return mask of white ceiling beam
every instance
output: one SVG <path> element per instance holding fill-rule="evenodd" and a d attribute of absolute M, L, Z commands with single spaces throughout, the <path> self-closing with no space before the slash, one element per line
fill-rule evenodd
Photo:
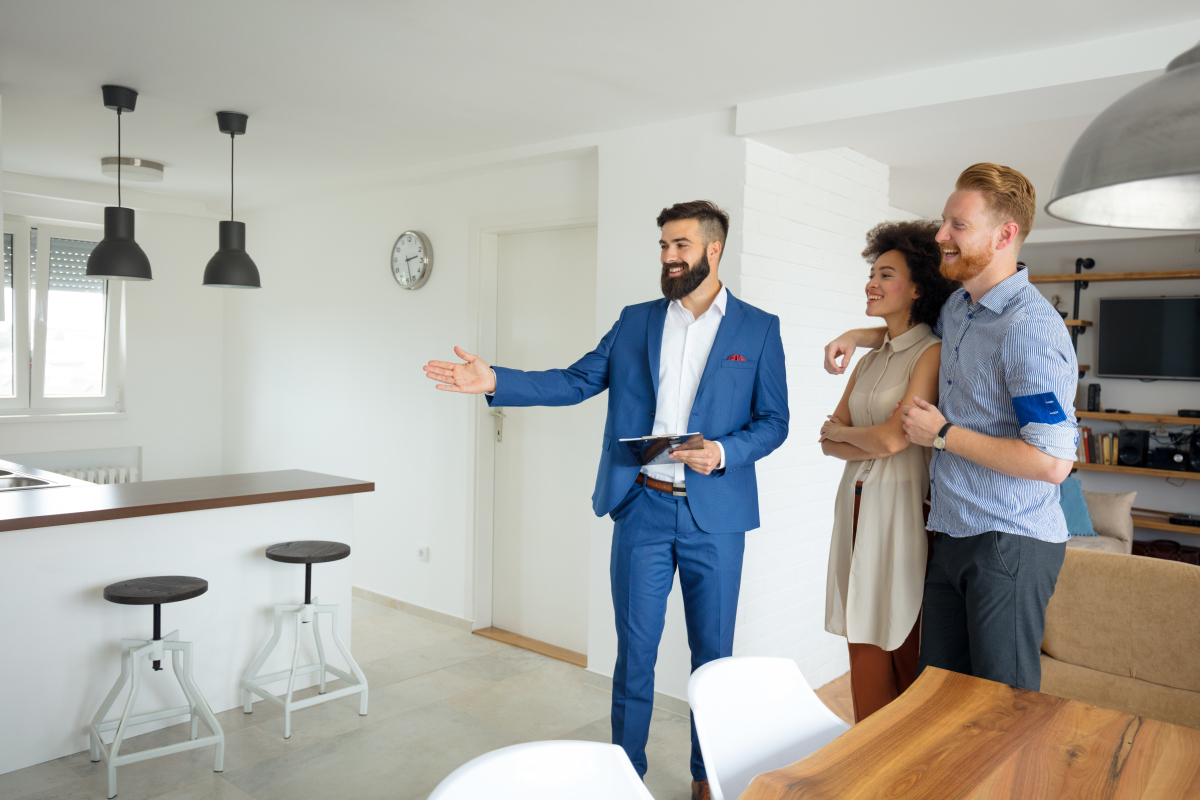
<path fill-rule="evenodd" d="M 737 105 L 736 134 L 766 141 L 762 134 L 817 127 L 815 140 L 825 139 L 834 127 L 831 123 L 904 113 L 921 109 L 922 124 L 929 125 L 929 108 L 979 99 L 1091 83 L 1100 88 L 1138 78 L 1144 80 L 1164 69 L 1168 61 L 1200 40 L 1200 20 L 1042 50 L 965 62 Z"/>

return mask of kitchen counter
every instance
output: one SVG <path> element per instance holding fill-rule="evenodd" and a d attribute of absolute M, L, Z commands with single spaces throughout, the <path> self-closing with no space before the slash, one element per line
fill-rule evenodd
<path fill-rule="evenodd" d="M 120 671 L 120 638 L 150 638 L 152 627 L 151 607 L 112 604 L 103 598 L 104 586 L 128 579 L 164 575 L 192 576 L 208 580 L 209 590 L 197 598 L 162 606 L 163 634 L 178 628 L 181 640 L 195 643 L 194 678 L 215 712 L 241 706 L 241 678 L 271 634 L 274 604 L 303 602 L 305 568 L 266 559 L 265 548 L 281 542 L 314 539 L 353 544 L 355 495 L 375 490 L 371 482 L 295 470 L 99 486 L 1 461 L 0 467 L 67 485 L 0 492 L 0 606 L 7 609 L 0 654 L 7 691 L 0 694 L 0 774 L 87 749 L 87 725 Z M 341 637 L 353 648 L 350 626 L 353 551 L 348 559 L 313 565 L 313 601 L 341 605 Z M 163 672 L 143 672 L 145 685 L 134 714 L 184 704 L 167 662 Z M 292 645 L 286 640 L 264 666 L 264 672 L 284 671 L 291 665 Z M 301 662 L 314 663 L 317 655 L 310 635 L 302 638 Z M 134 736 L 185 718 L 159 721 L 130 730 Z M 316 682 L 315 674 L 297 677 L 297 689 Z M 339 653 L 327 651 L 331 664 L 346 669 Z M 329 616 L 320 617 L 323 636 L 328 636 Z M 285 691 L 286 681 L 272 689 Z"/>
<path fill-rule="evenodd" d="M 45 478 L 68 485 L 0 492 L 0 532 L 155 515 L 314 498 L 374 491 L 374 483 L 299 470 L 291 470 L 109 485 L 98 485 L 0 460 L 0 468 Z"/>

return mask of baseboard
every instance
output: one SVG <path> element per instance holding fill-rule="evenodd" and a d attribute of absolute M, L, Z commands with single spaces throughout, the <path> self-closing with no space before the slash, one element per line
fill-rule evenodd
<path fill-rule="evenodd" d="M 520 648 L 583 668 L 587 667 L 587 659 L 586 655 L 518 634 L 493 627 L 473 630 L 474 634 Z"/>
<path fill-rule="evenodd" d="M 352 596 L 361 599 L 381 605 L 454 628 L 468 633 L 472 631 L 473 625 L 471 621 L 442 612 L 437 611 L 357 586 L 352 586 Z"/>
<path fill-rule="evenodd" d="M 655 691 L 654 696 L 654 703 L 655 707 L 683 716 L 690 716 L 690 707 L 687 701 Z M 587 684 L 606 691 L 611 692 L 612 688 L 612 678 L 601 674 L 585 670 L 583 674 L 583 681 Z"/>

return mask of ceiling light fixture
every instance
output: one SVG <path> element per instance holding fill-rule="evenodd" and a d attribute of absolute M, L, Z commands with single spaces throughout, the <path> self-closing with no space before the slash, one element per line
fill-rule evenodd
<path fill-rule="evenodd" d="M 1171 61 L 1164 73 L 1120 98 L 1093 120 L 1074 145 L 1062 167 L 1046 210 L 1053 217 L 1072 222 L 1108 227 L 1166 230 L 1200 230 L 1200 43 Z"/>
<path fill-rule="evenodd" d="M 110 156 L 101 158 L 101 173 L 107 176 L 122 176 L 127 180 L 151 182 L 159 182 L 163 180 L 164 172 L 164 165 L 158 162 L 134 157 L 116 157 Z"/>
<path fill-rule="evenodd" d="M 231 146 L 230 180 L 231 184 L 230 220 L 219 222 L 219 249 L 207 264 L 202 285 L 221 288 L 262 288 L 257 267 L 245 250 L 245 223 L 234 221 L 234 136 L 245 134 L 248 116 L 239 112 L 217 111 L 218 126 L 221 133 L 230 135 Z"/>
<path fill-rule="evenodd" d="M 133 113 L 139 93 L 126 87 L 104 84 L 102 91 L 105 108 L 117 111 L 118 131 L 118 207 L 105 207 L 104 216 L 104 237 L 91 252 L 87 262 L 86 275 L 94 278 L 133 280 L 152 280 L 150 261 L 134 238 L 134 210 L 121 206 L 121 180 L 120 167 L 121 135 L 121 116 L 123 112 Z"/>

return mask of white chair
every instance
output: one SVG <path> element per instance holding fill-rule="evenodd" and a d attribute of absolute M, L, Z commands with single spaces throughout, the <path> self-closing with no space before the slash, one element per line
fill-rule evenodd
<path fill-rule="evenodd" d="M 475 758 L 448 775 L 429 796 L 428 800 L 477 800 L 481 797 L 505 800 L 653 800 L 621 747 L 615 745 L 581 741 L 540 741 L 505 747 Z"/>
<path fill-rule="evenodd" d="M 689 681 L 688 694 L 713 800 L 733 800 L 741 795 L 756 775 L 792 764 L 832 741 L 851 727 L 829 710 L 810 687 L 794 661 L 783 658 L 749 657 L 729 657 L 711 661 L 695 671 Z"/>

